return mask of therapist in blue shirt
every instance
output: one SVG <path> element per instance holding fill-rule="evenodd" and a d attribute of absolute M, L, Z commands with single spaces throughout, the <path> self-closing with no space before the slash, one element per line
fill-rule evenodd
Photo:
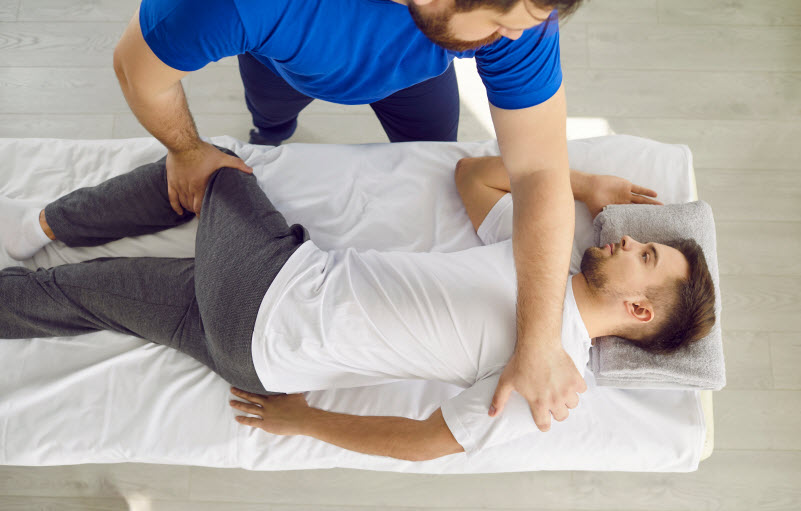
<path fill-rule="evenodd" d="M 474 57 L 486 88 L 501 155 L 509 176 L 514 200 L 513 243 L 518 282 L 516 350 L 503 373 L 488 411 L 492 417 L 501 412 L 513 389 L 527 399 L 536 425 L 546 432 L 552 420 L 564 420 L 587 386 L 561 345 L 560 328 L 574 227 L 574 210 L 567 159 L 565 98 L 560 63 L 557 12 L 565 15 L 576 9 L 582 0 L 143 0 L 114 50 L 114 67 L 126 100 L 141 124 L 167 148 L 167 185 L 170 202 L 177 215 L 186 209 L 199 215 L 208 179 L 217 168 L 228 167 L 253 172 L 242 160 L 223 153 L 199 138 L 180 81 L 184 76 L 226 56 L 238 55 L 246 102 L 253 117 L 252 143 L 278 144 L 294 132 L 298 113 L 315 98 L 342 104 L 371 104 L 391 141 L 422 140 L 455 140 L 459 113 L 458 93 L 452 59 Z"/>

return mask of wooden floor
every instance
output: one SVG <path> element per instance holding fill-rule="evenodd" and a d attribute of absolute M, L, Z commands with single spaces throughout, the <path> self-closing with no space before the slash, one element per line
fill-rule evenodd
<path fill-rule="evenodd" d="M 615 131 L 689 145 L 694 154 L 700 198 L 711 204 L 717 220 L 728 387 L 715 394 L 716 452 L 693 474 L 652 474 L 564 472 L 458 476 L 434 476 L 338 470 L 267 473 L 178 466 L 130 464 L 32 468 L 0 466 L 0 510 L 275 510 L 475 510 L 479 509 L 684 510 L 801 510 L 801 265 L 801 0 L 592 0 L 562 29 L 562 57 L 567 90 L 571 137 L 608 127 Z M 138 3 L 133 0 L 0 0 L 0 137 L 118 138 L 146 135 L 127 108 L 110 65 L 114 45 Z M 234 60 L 227 59 L 189 76 L 185 81 L 192 110 L 203 135 L 228 134 L 246 140 L 250 125 Z M 342 143 L 386 141 L 369 107 L 347 107 L 316 102 L 301 117 L 301 126 L 292 140 Z M 462 141 L 491 138 L 485 100 L 469 61 L 458 67 L 463 100 Z"/>

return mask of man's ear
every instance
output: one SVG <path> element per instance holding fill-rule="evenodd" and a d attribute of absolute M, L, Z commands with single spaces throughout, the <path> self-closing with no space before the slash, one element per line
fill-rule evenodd
<path fill-rule="evenodd" d="M 646 299 L 641 299 L 643 300 L 629 301 L 625 302 L 628 315 L 639 322 L 643 323 L 647 323 L 653 320 L 654 314 L 654 309 L 652 304 Z"/>

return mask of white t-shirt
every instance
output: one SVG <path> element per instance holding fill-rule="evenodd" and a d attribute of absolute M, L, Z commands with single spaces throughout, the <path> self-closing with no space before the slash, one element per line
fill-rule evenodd
<path fill-rule="evenodd" d="M 522 436 L 537 429 L 523 398 L 515 393 L 501 416 L 493 419 L 487 413 L 499 376 L 512 354 L 516 343 L 516 276 L 512 247 L 512 195 L 507 194 L 496 203 L 478 230 L 478 235 L 486 245 L 449 253 L 381 252 L 372 250 L 358 252 L 353 249 L 322 251 L 309 239 L 290 257 L 266 293 L 258 313 L 253 336 L 253 361 L 262 385 L 270 391 L 291 393 L 323 389 L 371 385 L 406 379 L 441 380 L 467 389 L 441 405 L 444 419 L 457 440 L 468 453 Z M 591 341 L 577 309 L 570 282 L 581 258 L 574 248 L 564 304 L 562 344 L 582 374 L 588 361 Z"/>

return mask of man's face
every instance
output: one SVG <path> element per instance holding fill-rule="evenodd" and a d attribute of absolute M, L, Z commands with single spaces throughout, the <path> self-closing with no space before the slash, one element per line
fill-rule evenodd
<path fill-rule="evenodd" d="M 677 249 L 658 243 L 641 243 L 628 236 L 623 236 L 618 243 L 601 247 L 591 247 L 585 251 L 581 263 L 581 270 L 592 293 L 620 302 L 625 300 L 640 301 L 645 295 L 646 288 L 653 286 L 661 286 L 670 280 L 689 278 L 689 265 L 683 254 Z"/>
<path fill-rule="evenodd" d="M 550 10 L 536 7 L 528 0 L 521 0 L 508 12 L 502 13 L 487 7 L 465 12 L 457 12 L 454 0 L 435 0 L 420 6 L 413 0 L 409 0 L 408 6 L 413 19 L 420 30 L 433 42 L 441 47 L 454 51 L 466 51 L 490 44 L 502 37 L 517 39 L 522 35 L 523 31 L 544 22 L 550 14 Z"/>

